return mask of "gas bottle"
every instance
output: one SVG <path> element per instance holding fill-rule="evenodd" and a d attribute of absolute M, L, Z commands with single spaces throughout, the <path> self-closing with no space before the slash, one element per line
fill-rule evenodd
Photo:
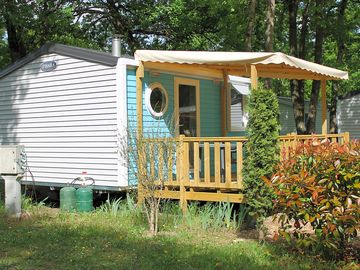
<path fill-rule="evenodd" d="M 86 187 L 81 187 L 76 190 L 76 208 L 78 212 L 89 212 L 93 210 L 93 190 L 91 189 L 92 188 L 88 186 Z"/>
<path fill-rule="evenodd" d="M 66 211 L 75 211 L 76 209 L 76 190 L 75 188 L 70 186 L 67 186 L 60 189 L 60 209 Z"/>

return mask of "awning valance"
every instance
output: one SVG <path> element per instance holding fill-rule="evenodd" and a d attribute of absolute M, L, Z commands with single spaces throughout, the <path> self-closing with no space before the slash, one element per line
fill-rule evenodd
<path fill-rule="evenodd" d="M 276 78 L 332 80 L 348 79 L 348 72 L 314 63 L 278 52 L 220 52 L 198 51 L 171 51 L 149 50 L 137 50 L 135 53 L 135 59 L 145 62 L 151 62 L 187 65 L 199 65 L 206 68 L 226 70 L 228 74 L 240 76 L 250 76 L 250 69 L 251 65 L 256 65 L 258 76 L 265 78 Z"/>

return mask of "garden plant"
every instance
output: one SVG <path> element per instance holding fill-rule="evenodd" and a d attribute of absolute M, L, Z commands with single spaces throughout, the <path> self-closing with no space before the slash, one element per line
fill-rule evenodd
<path fill-rule="evenodd" d="M 293 237 L 296 241 L 298 247 L 302 249 L 306 248 L 317 251 L 321 251 L 323 255 L 342 259 L 357 256 L 356 250 L 350 248 L 351 241 L 358 235 L 360 216 L 360 141 L 342 145 L 325 139 L 321 141 L 315 139 L 300 143 L 294 148 L 290 150 L 290 155 L 287 159 L 284 155 L 276 169 L 277 171 L 270 179 L 263 177 L 266 184 L 275 191 L 276 198 L 274 202 L 274 208 L 278 215 L 281 224 L 280 235 L 289 240 Z M 312 226 L 314 234 L 303 228 L 308 224 Z"/>

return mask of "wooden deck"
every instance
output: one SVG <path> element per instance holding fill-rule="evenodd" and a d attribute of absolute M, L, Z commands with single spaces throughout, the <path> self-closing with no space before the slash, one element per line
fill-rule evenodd
<path fill-rule="evenodd" d="M 245 200 L 242 193 L 243 185 L 243 178 L 242 174 L 243 166 L 243 162 L 246 155 L 245 149 L 245 145 L 247 141 L 247 137 L 216 137 L 212 138 L 204 137 L 186 137 L 182 135 L 176 139 L 176 152 L 165 163 L 160 156 L 158 163 L 152 159 L 149 167 L 154 174 L 156 171 L 159 176 L 163 180 L 157 191 L 157 196 L 163 198 L 180 200 L 181 206 L 185 209 L 188 200 L 192 200 L 217 202 L 222 201 L 236 203 L 241 203 Z M 280 145 L 285 158 L 289 155 L 291 147 L 295 146 L 297 142 L 301 141 L 310 140 L 313 138 L 328 139 L 334 142 L 345 143 L 349 141 L 349 133 L 341 134 L 313 135 L 292 135 L 280 136 Z M 149 140 L 148 144 L 155 144 L 157 140 Z M 142 196 L 140 188 L 138 196 Z"/>

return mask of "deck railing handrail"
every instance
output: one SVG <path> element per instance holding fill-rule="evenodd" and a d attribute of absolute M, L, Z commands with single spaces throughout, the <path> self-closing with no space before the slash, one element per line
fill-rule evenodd
<path fill-rule="evenodd" d="M 319 139 L 324 138 L 328 139 L 335 138 L 343 138 L 345 142 L 349 142 L 349 133 L 347 132 L 337 134 L 320 134 L 302 135 L 294 134 L 280 135 L 279 138 L 280 141 L 288 139 L 300 140 L 311 139 Z M 198 141 L 205 142 L 245 142 L 249 139 L 245 136 L 217 137 L 186 137 L 184 135 L 181 141 L 186 142 L 200 142 Z M 171 141 L 180 141 L 180 136 L 175 138 L 144 138 L 144 141 L 151 142 L 158 142 L 166 140 Z"/>

